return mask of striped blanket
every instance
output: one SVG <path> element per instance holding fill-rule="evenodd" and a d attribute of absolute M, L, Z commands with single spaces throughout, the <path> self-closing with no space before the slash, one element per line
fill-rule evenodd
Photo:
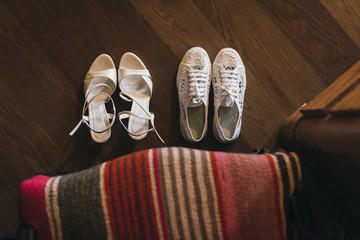
<path fill-rule="evenodd" d="M 26 224 L 34 226 L 40 239 L 209 239 L 287 239 L 289 235 L 287 227 L 288 217 L 288 206 L 291 195 L 301 187 L 301 171 L 298 157 L 293 153 L 282 153 L 253 155 L 206 151 L 172 147 L 146 150 L 133 153 L 80 172 L 54 177 L 39 175 L 23 182 L 20 189 L 20 213 L 22 221 Z"/>

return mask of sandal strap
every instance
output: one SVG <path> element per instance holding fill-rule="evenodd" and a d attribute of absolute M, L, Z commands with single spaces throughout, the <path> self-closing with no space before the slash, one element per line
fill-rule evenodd
<path fill-rule="evenodd" d="M 155 126 L 154 125 L 154 119 L 155 117 L 153 113 L 148 112 L 150 115 L 150 117 L 146 116 L 142 116 L 135 114 L 130 111 L 123 111 L 118 113 L 119 119 L 119 120 L 122 125 L 127 131 L 130 135 L 135 136 L 140 136 L 149 132 L 150 132 L 154 131 L 162 143 L 165 144 L 164 140 L 162 139 Z M 130 117 L 130 115 L 134 116 L 138 118 L 146 120 L 150 120 L 150 121 L 152 128 L 149 129 L 144 131 L 144 132 L 137 134 L 132 133 L 126 126 L 122 120 Z"/>
<path fill-rule="evenodd" d="M 151 76 L 148 70 L 149 69 L 127 69 L 119 68 L 119 76 L 124 76 L 123 78 L 128 76 L 131 75 L 139 75 L 146 76 L 150 78 L 151 78 Z"/>
<path fill-rule="evenodd" d="M 128 102 L 132 102 L 133 100 L 133 99 L 128 97 L 128 95 L 124 92 L 120 92 L 119 95 L 122 99 Z"/>
<path fill-rule="evenodd" d="M 164 140 L 162 139 L 160 135 L 156 129 L 154 125 L 154 118 L 155 118 L 154 114 L 148 111 L 134 98 L 133 98 L 125 92 L 120 92 L 119 96 L 126 101 L 131 102 L 136 102 L 148 116 L 142 116 L 135 114 L 130 111 L 123 111 L 119 113 L 119 118 L 120 122 L 127 131 L 130 134 L 134 136 L 138 136 L 142 135 L 151 131 L 154 131 L 163 144 L 165 144 Z M 152 128 L 139 134 L 133 134 L 125 125 L 122 120 L 122 119 L 129 118 L 130 115 L 134 116 L 138 118 L 146 120 L 150 120 L 152 127 Z"/>
<path fill-rule="evenodd" d="M 87 72 L 85 76 L 85 81 L 89 80 L 96 77 L 103 77 L 108 78 L 116 82 L 116 69 L 106 69 L 106 70 L 91 72 Z M 115 80 L 114 78 L 115 75 Z"/>
<path fill-rule="evenodd" d="M 108 84 L 103 83 L 99 83 L 97 84 L 87 91 L 86 95 L 85 96 L 85 100 L 86 102 L 89 97 L 91 92 L 98 87 L 105 87 L 109 89 L 110 90 L 109 93 L 113 90 L 112 89 Z M 105 93 L 99 93 L 93 96 L 92 95 L 92 99 L 97 96 L 100 95 L 106 95 L 104 94 L 110 95 L 108 94 L 104 92 Z"/>
<path fill-rule="evenodd" d="M 120 97 L 126 101 L 131 102 L 136 102 L 146 114 L 147 114 L 150 118 L 152 113 L 150 112 L 146 109 L 131 95 L 127 92 L 121 91 L 119 95 Z M 134 114 L 132 114 L 135 116 L 138 116 Z"/>
<path fill-rule="evenodd" d="M 78 130 L 82 123 L 86 124 L 92 131 L 97 133 L 101 133 L 107 131 L 111 126 L 102 131 L 97 131 L 93 129 L 88 125 L 87 125 L 88 123 L 89 119 L 88 115 L 87 117 L 85 114 L 76 126 L 69 134 L 70 136 L 74 136 L 72 135 Z M 110 119 L 114 118 L 114 114 L 111 114 L 109 113 L 107 114 L 109 119 Z"/>
<path fill-rule="evenodd" d="M 75 127 L 69 134 L 71 136 L 78 130 L 82 123 L 83 123 L 88 126 L 88 128 L 92 131 L 96 133 L 101 133 L 105 132 L 113 126 L 115 122 L 116 117 L 116 110 L 114 102 L 110 95 L 106 93 L 99 93 L 95 95 L 88 101 L 87 100 L 87 96 L 84 103 L 82 113 L 82 117 L 78 124 Z M 99 95 L 104 95 L 108 97 L 105 103 L 109 102 L 109 100 L 111 100 L 113 108 L 113 113 L 107 113 L 108 118 L 112 120 L 109 126 L 103 130 L 99 131 L 96 130 L 91 127 L 89 123 L 89 117 L 85 115 L 85 113 L 88 108 L 90 103 Z"/>
<path fill-rule="evenodd" d="M 122 86 L 122 80 L 130 76 L 141 76 L 146 83 L 149 87 L 150 91 L 150 95 L 152 95 L 153 83 L 152 83 L 150 74 L 148 70 L 146 69 L 141 70 L 133 69 L 119 69 L 119 76 L 124 76 L 120 79 L 119 80 L 119 87 L 121 91 L 126 92 L 126 91 Z"/>
<path fill-rule="evenodd" d="M 112 84 L 111 85 L 109 81 L 107 81 L 107 85 L 104 81 L 104 83 L 100 83 L 95 86 L 96 87 L 100 84 L 109 88 L 109 93 L 111 93 L 111 94 L 115 91 L 116 87 L 117 81 L 116 69 L 107 69 L 105 70 L 93 72 L 87 72 L 85 76 L 84 86 L 85 92 L 89 93 L 89 92 L 93 90 L 94 87 L 93 86 L 91 90 L 87 90 L 90 85 L 91 81 L 95 78 L 105 78 L 110 79 Z"/>

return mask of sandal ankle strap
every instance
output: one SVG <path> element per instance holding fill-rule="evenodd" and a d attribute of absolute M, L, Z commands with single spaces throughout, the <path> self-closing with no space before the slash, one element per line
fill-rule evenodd
<path fill-rule="evenodd" d="M 96 133 L 101 133 L 105 132 L 113 126 L 115 122 L 116 117 L 116 110 L 114 102 L 110 95 L 106 93 L 99 93 L 95 95 L 88 101 L 87 102 L 87 97 L 84 103 L 82 113 L 82 117 L 78 124 L 75 127 L 69 134 L 71 136 L 78 130 L 82 123 L 88 126 L 88 128 L 92 131 Z M 105 103 L 109 103 L 109 99 L 112 103 L 113 109 L 113 114 L 107 113 L 108 118 L 111 119 L 112 119 L 110 125 L 106 128 L 104 130 L 98 131 L 92 128 L 88 122 L 89 122 L 89 117 L 85 115 L 85 113 L 88 108 L 90 103 L 98 96 L 101 96 L 99 95 L 103 95 L 107 96 Z M 88 92 L 87 96 L 89 95 L 89 93 Z"/>
<path fill-rule="evenodd" d="M 148 116 L 140 116 L 131 112 L 132 111 L 123 111 L 118 114 L 119 116 L 119 120 L 120 122 L 130 135 L 135 136 L 139 136 L 147 133 L 151 131 L 154 131 L 163 144 L 165 144 L 164 140 L 163 140 L 158 132 L 155 127 L 154 122 L 155 115 L 147 110 L 134 98 L 129 94 L 127 92 L 121 91 L 119 95 L 120 97 L 126 101 L 130 102 L 134 102 L 138 104 L 141 108 Z M 129 118 L 130 115 L 134 116 L 138 118 L 146 120 L 150 120 L 150 122 L 152 126 L 152 128 L 139 134 L 133 134 L 125 125 L 122 120 L 122 119 Z"/>
<path fill-rule="evenodd" d="M 165 144 L 164 140 L 163 140 L 158 132 L 155 127 L 154 122 L 155 115 L 152 113 L 145 110 L 144 110 L 148 116 L 142 116 L 132 113 L 134 112 L 128 111 L 123 111 L 118 113 L 119 120 L 122 125 L 129 134 L 133 136 L 140 136 L 149 132 L 150 132 L 154 131 L 162 143 Z M 122 120 L 130 117 L 130 115 L 145 120 L 150 120 L 150 121 L 152 128 L 149 129 L 143 132 L 136 134 L 132 133 L 126 126 Z"/>

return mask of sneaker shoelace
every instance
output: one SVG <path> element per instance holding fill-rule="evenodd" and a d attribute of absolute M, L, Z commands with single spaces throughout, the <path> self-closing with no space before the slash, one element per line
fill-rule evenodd
<path fill-rule="evenodd" d="M 206 81 L 207 75 L 206 71 L 198 69 L 191 69 L 186 73 L 188 73 L 189 81 L 189 96 L 192 97 L 192 102 L 195 104 L 200 103 L 200 102 L 204 96 L 205 98 L 206 90 Z"/>
<path fill-rule="evenodd" d="M 235 70 L 235 69 L 228 68 L 226 69 L 221 69 L 220 72 L 220 76 L 221 82 L 220 87 L 225 91 L 222 91 L 222 95 L 225 96 L 229 96 L 233 101 L 233 99 L 237 99 L 238 95 L 238 89 L 239 85 L 238 80 L 238 74 Z"/>

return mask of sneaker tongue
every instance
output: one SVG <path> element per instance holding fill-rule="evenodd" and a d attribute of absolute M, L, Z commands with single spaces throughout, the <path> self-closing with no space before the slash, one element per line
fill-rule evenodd
<path fill-rule="evenodd" d="M 203 103 L 204 102 L 200 99 L 198 102 L 197 99 L 193 98 L 191 99 L 190 100 L 188 107 L 198 107 L 202 105 Z"/>
<path fill-rule="evenodd" d="M 223 107 L 233 107 L 234 103 L 234 99 L 232 97 L 228 96 L 223 96 L 221 100 L 221 102 L 220 106 Z"/>

